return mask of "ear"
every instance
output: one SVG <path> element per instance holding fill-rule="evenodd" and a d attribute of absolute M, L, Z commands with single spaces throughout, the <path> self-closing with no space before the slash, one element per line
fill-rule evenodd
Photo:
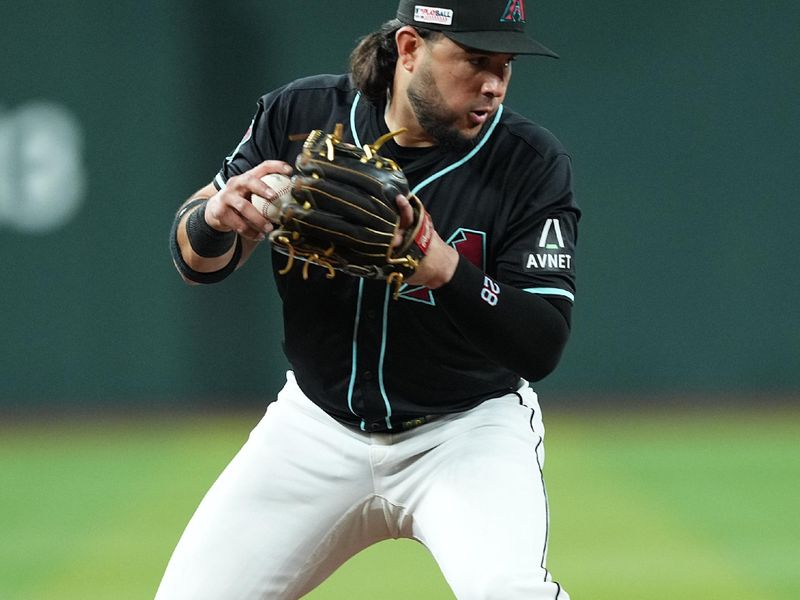
<path fill-rule="evenodd" d="M 395 37 L 398 53 L 398 57 L 397 66 L 407 71 L 412 72 L 415 64 L 421 54 L 424 45 L 424 41 L 413 27 L 409 26 L 404 26 L 397 30 Z"/>

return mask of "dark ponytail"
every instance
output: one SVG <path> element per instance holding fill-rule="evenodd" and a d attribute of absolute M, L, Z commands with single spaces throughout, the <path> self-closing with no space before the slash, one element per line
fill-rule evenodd
<path fill-rule="evenodd" d="M 375 104 L 381 104 L 386 98 L 387 92 L 392 86 L 398 56 L 395 35 L 404 24 L 395 18 L 383 24 L 380 29 L 362 38 L 350 55 L 350 68 L 351 76 L 354 86 L 368 99 Z M 440 32 L 417 28 L 417 32 L 424 39 L 431 39 Z"/>
<path fill-rule="evenodd" d="M 394 19 L 383 24 L 380 29 L 362 38 L 350 55 L 350 68 L 352 80 L 355 86 L 367 99 L 376 104 L 380 104 L 386 97 L 387 91 L 392 85 L 398 55 L 395 39 L 395 32 L 404 25 L 398 20 Z"/>

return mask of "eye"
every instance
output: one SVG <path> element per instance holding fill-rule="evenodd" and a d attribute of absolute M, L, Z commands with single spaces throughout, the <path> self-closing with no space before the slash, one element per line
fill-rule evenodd
<path fill-rule="evenodd" d="M 493 59 L 491 55 L 471 55 L 467 57 L 467 62 L 475 68 L 486 69 L 491 66 Z M 503 63 L 503 68 L 510 68 L 512 62 L 516 60 L 517 56 L 509 56 Z"/>
<path fill-rule="evenodd" d="M 484 68 L 488 65 L 489 59 L 487 56 L 473 56 L 468 58 L 468 62 L 473 66 L 480 68 Z"/>

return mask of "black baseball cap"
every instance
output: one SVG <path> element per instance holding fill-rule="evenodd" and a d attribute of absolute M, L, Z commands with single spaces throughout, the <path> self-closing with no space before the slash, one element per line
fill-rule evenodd
<path fill-rule="evenodd" d="M 397 13 L 397 19 L 405 24 L 421 28 L 440 31 L 450 39 L 464 46 L 488 52 L 537 55 L 559 58 L 557 54 L 525 34 L 526 14 L 525 0 L 426 0 L 422 2 L 410 0 L 400 0 Z"/>

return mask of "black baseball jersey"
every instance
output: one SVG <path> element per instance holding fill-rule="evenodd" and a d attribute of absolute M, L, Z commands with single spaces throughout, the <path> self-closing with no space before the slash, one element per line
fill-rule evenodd
<path fill-rule="evenodd" d="M 283 303 L 285 352 L 301 388 L 308 397 L 336 419 L 368 431 L 397 429 L 419 417 L 461 411 L 516 389 L 521 375 L 491 360 L 468 340 L 437 303 L 437 290 L 405 285 L 396 301 L 386 283 L 339 274 L 333 279 L 325 278 L 326 270 L 312 265 L 305 281 L 297 267 L 284 276 L 276 272 L 286 266 L 286 257 L 274 251 L 272 257 L 275 280 Z M 484 127 L 473 149 L 459 153 L 434 148 L 402 148 L 390 140 L 380 151 L 401 164 L 412 189 L 426 207 L 441 238 L 489 277 L 483 301 L 492 304 L 492 280 L 535 294 L 574 301 L 575 245 L 580 212 L 573 199 L 570 158 L 552 133 L 503 106 Z M 330 133 L 338 123 L 344 124 L 344 141 L 364 145 L 387 133 L 383 106 L 374 106 L 353 89 L 348 76 L 323 75 L 299 80 L 261 97 L 250 128 L 213 181 L 220 189 L 228 178 L 248 170 L 267 159 L 279 159 L 293 164 L 303 144 L 294 137 L 319 128 Z"/>

